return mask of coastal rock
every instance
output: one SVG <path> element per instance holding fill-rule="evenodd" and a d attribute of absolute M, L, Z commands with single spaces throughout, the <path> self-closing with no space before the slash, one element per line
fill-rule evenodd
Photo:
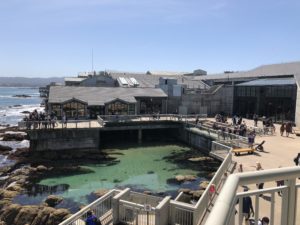
<path fill-rule="evenodd" d="M 196 176 L 192 175 L 178 175 L 175 177 L 178 182 L 191 181 L 192 181 L 196 180 Z"/>
<path fill-rule="evenodd" d="M 48 206 L 53 207 L 54 207 L 59 204 L 59 203 L 63 201 L 63 198 L 59 196 L 54 195 L 50 195 L 46 198 L 45 202 Z"/>
<path fill-rule="evenodd" d="M 33 221 L 32 221 L 31 225 L 50 224 L 46 222 L 49 220 L 48 219 L 53 212 L 54 214 L 55 209 L 51 207 L 45 207 L 41 209 L 40 209 L 37 215 Z M 58 221 L 57 225 L 59 223 Z"/>
<path fill-rule="evenodd" d="M 37 172 L 43 172 L 47 171 L 47 167 L 43 165 L 40 165 L 36 167 Z"/>
<path fill-rule="evenodd" d="M 8 224 L 14 224 L 14 221 L 15 219 L 22 207 L 20 205 L 16 204 L 10 204 L 12 205 L 8 205 L 8 207 L 7 207 L 3 210 L 1 210 L 0 215 L 1 213 L 1 217 L 0 217 L 2 221 L 6 222 Z"/>
<path fill-rule="evenodd" d="M 27 224 L 25 223 L 31 224 L 31 223 L 37 215 L 38 214 L 39 206 L 29 205 L 27 206 L 22 206 L 14 220 L 15 221 L 11 224 L 18 225 L 22 225 Z"/>
<path fill-rule="evenodd" d="M 193 197 L 196 201 L 197 200 L 201 197 L 204 192 L 204 190 L 196 190 L 194 191 L 190 191 L 190 193 Z"/>
<path fill-rule="evenodd" d="M 105 189 L 99 189 L 93 192 L 93 194 L 97 196 L 99 198 L 106 194 L 106 192 L 107 194 L 109 190 Z"/>
<path fill-rule="evenodd" d="M 193 157 L 188 159 L 189 161 L 194 162 L 209 161 L 213 161 L 214 159 L 210 157 L 204 156 L 202 157 Z"/>
<path fill-rule="evenodd" d="M 25 114 L 30 114 L 30 111 L 23 111 L 20 113 Z"/>
<path fill-rule="evenodd" d="M 190 194 L 191 190 L 192 189 L 184 188 L 180 188 L 178 191 L 178 193 L 182 192 L 186 194 Z"/>
<path fill-rule="evenodd" d="M 6 190 L 20 193 L 23 189 L 20 185 L 15 182 L 13 182 L 13 183 L 9 185 L 6 189 Z"/>
<path fill-rule="evenodd" d="M 22 141 L 26 138 L 27 134 L 24 132 L 18 132 L 10 131 L 6 131 L 3 135 L 3 141 Z"/>
<path fill-rule="evenodd" d="M 24 98 L 30 98 L 31 96 L 30 95 L 22 94 L 16 94 L 18 95 L 13 95 L 13 97 Z"/>
<path fill-rule="evenodd" d="M 199 188 L 202 189 L 202 190 L 207 188 L 209 184 L 209 181 L 204 181 L 199 184 Z"/>
<path fill-rule="evenodd" d="M 3 145 L 0 144 L 0 151 L 1 153 L 10 151 L 13 149 L 11 147 Z"/>
<path fill-rule="evenodd" d="M 178 182 L 183 182 L 185 180 L 185 176 L 183 175 L 178 175 L 175 177 Z"/>
<path fill-rule="evenodd" d="M 58 224 L 72 215 L 70 214 L 69 210 L 65 209 L 58 209 L 56 210 L 52 213 L 50 215 L 47 221 L 48 222 L 44 224 L 46 225 L 51 225 Z"/>

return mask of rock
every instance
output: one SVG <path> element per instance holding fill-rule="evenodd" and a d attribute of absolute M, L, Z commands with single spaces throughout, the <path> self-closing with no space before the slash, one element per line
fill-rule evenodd
<path fill-rule="evenodd" d="M 212 172 L 208 174 L 207 177 L 209 178 L 213 178 L 215 174 L 215 172 Z"/>
<path fill-rule="evenodd" d="M 24 98 L 28 98 L 32 97 L 29 95 L 23 94 L 19 94 L 17 95 L 13 95 L 13 97 Z"/>
<path fill-rule="evenodd" d="M 6 189 L 6 190 L 11 191 L 17 192 L 20 193 L 23 189 L 20 185 L 16 183 L 13 183 L 9 185 Z"/>
<path fill-rule="evenodd" d="M 55 209 L 51 207 L 45 207 L 40 210 L 39 211 L 37 215 L 33 221 L 32 221 L 31 225 L 35 225 L 48 224 L 47 222 L 49 217 L 50 217 L 50 215 L 54 213 Z"/>
<path fill-rule="evenodd" d="M 22 208 L 20 209 L 18 214 L 14 220 L 13 224 L 16 225 L 23 225 L 27 223 L 30 224 L 34 220 L 38 213 L 39 207 L 40 206 L 28 205 L 29 206 L 25 205 L 27 206 L 22 206 Z"/>
<path fill-rule="evenodd" d="M 12 205 L 8 205 L 8 207 L 7 207 L 3 210 L 1 210 L 1 220 L 6 222 L 8 224 L 14 224 L 14 221 L 22 207 L 20 205 L 16 204 L 10 204 Z"/>
<path fill-rule="evenodd" d="M 143 193 L 147 195 L 152 195 L 152 192 L 148 190 L 145 190 Z"/>
<path fill-rule="evenodd" d="M 43 172 L 47 171 L 47 167 L 43 165 L 40 165 L 36 167 L 37 172 Z"/>
<path fill-rule="evenodd" d="M 93 192 L 93 194 L 97 196 L 99 198 L 106 194 L 106 192 L 107 194 L 109 190 L 105 189 L 99 189 Z"/>
<path fill-rule="evenodd" d="M 185 178 L 186 181 L 193 181 L 197 179 L 197 177 L 193 175 L 186 175 Z"/>
<path fill-rule="evenodd" d="M 183 175 L 178 175 L 175 177 L 178 182 L 183 182 L 185 180 L 185 176 Z"/>
<path fill-rule="evenodd" d="M 178 182 L 191 181 L 193 181 L 197 179 L 196 176 L 192 175 L 178 175 L 175 177 Z"/>
<path fill-rule="evenodd" d="M 18 132 L 10 131 L 6 131 L 3 135 L 3 141 L 22 141 L 26 138 L 27 134 L 24 132 Z"/>
<path fill-rule="evenodd" d="M 7 225 L 4 221 L 0 221 L 0 225 Z"/>
<path fill-rule="evenodd" d="M 178 193 L 182 192 L 186 194 L 190 194 L 191 190 L 192 189 L 184 188 L 180 188 L 178 191 Z"/>
<path fill-rule="evenodd" d="M 193 197 L 196 201 L 197 200 L 201 197 L 204 192 L 204 190 L 197 190 L 195 191 L 191 191 L 190 193 Z"/>
<path fill-rule="evenodd" d="M 59 204 L 59 203 L 63 201 L 63 198 L 59 196 L 54 195 L 50 195 L 46 198 L 45 202 L 48 206 L 53 207 L 54 207 Z"/>
<path fill-rule="evenodd" d="M 10 151 L 14 148 L 12 148 L 8 146 L 2 145 L 0 143 L 0 152 L 3 152 L 1 153 Z"/>
<path fill-rule="evenodd" d="M 204 181 L 199 184 L 199 188 L 202 189 L 202 190 L 207 188 L 209 184 L 209 181 Z"/>
<path fill-rule="evenodd" d="M 208 161 L 213 161 L 214 159 L 210 157 L 202 156 L 204 157 L 197 157 L 189 158 L 188 160 L 192 162 Z"/>
<path fill-rule="evenodd" d="M 20 113 L 25 114 L 30 114 L 30 111 L 23 111 Z"/>
<path fill-rule="evenodd" d="M 70 214 L 69 210 L 65 209 L 58 209 L 56 210 L 52 213 L 50 215 L 48 219 L 47 223 L 43 224 L 46 225 L 51 225 L 58 224 L 69 217 L 70 217 L 71 214 Z"/>

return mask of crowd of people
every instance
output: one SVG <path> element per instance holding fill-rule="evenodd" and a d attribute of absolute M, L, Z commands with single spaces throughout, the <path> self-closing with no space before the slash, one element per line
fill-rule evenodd
<path fill-rule="evenodd" d="M 23 121 L 25 122 L 26 129 L 54 129 L 57 125 L 57 118 L 55 113 L 53 112 L 49 114 L 46 113 L 41 111 L 42 112 L 38 112 L 37 110 L 33 110 L 35 111 L 29 113 L 29 115 L 24 117 Z"/>

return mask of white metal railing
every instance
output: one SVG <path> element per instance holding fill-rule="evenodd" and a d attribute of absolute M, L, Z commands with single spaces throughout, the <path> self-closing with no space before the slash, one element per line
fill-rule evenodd
<path fill-rule="evenodd" d="M 247 196 L 255 196 L 255 214 L 254 223 L 257 224 L 260 210 L 259 195 L 268 193 L 267 194 L 271 195 L 270 214 L 270 225 L 295 225 L 296 219 L 297 200 L 298 202 L 297 193 L 300 185 L 295 183 L 299 176 L 300 178 L 300 167 L 289 167 L 285 168 L 281 168 L 259 171 L 234 174 L 229 176 L 219 195 L 205 224 L 206 225 L 234 225 L 237 219 L 238 224 L 242 224 L 243 214 L 242 216 L 243 202 L 243 198 Z M 254 184 L 272 181 L 279 181 L 284 180 L 284 185 L 279 187 L 274 187 L 240 193 L 236 193 L 239 186 Z M 280 218 L 275 219 L 275 196 L 274 192 L 282 191 L 280 215 Z M 238 213 L 235 215 L 236 210 L 235 206 L 238 199 L 239 199 Z"/>
<path fill-rule="evenodd" d="M 215 196 L 216 192 L 211 194 L 209 190 L 212 185 L 216 186 L 215 187 L 215 191 L 216 189 L 217 193 L 225 181 L 227 177 L 227 173 L 229 168 L 232 164 L 232 157 L 231 148 L 225 145 L 220 144 L 216 142 L 213 142 L 212 146 L 214 149 L 212 150 L 219 150 L 223 149 L 226 153 L 226 156 L 221 165 L 208 185 L 206 189 L 198 201 L 195 205 L 179 202 L 181 193 L 175 200 L 171 200 L 170 204 L 171 210 L 171 224 L 193 225 L 197 225 L 201 221 L 202 221 L 206 214 L 209 210 L 211 206 L 211 202 Z"/>
<path fill-rule="evenodd" d="M 141 114 L 139 115 L 98 115 L 97 118 L 102 118 L 100 119 L 104 122 L 119 122 L 138 121 L 153 121 L 158 120 L 163 121 L 165 120 L 170 121 L 168 120 L 175 121 L 180 121 L 187 122 L 193 120 L 197 118 L 207 118 L 207 114 L 192 114 L 188 115 L 174 114 Z"/>
<path fill-rule="evenodd" d="M 96 216 L 102 220 L 103 221 L 112 220 L 112 199 L 116 194 L 120 192 L 120 191 L 113 189 L 95 201 L 85 207 L 78 212 L 74 214 L 70 217 L 64 221 L 59 224 L 60 225 L 82 225 L 87 217 L 87 212 L 91 210 L 94 214 Z M 105 225 L 104 223 L 101 224 Z"/>
<path fill-rule="evenodd" d="M 97 124 L 97 120 L 69 120 L 65 122 L 64 122 L 61 120 L 54 121 L 50 121 L 46 120 L 48 121 L 24 121 L 18 122 L 18 128 L 21 130 L 25 130 L 52 129 L 57 129 L 76 128 L 74 129 L 81 128 L 86 128 L 99 127 L 99 124 Z"/>
<path fill-rule="evenodd" d="M 131 202 L 124 200 L 120 200 L 119 203 L 119 222 L 127 224 L 136 225 L 155 225 L 155 207 L 152 207 L 148 209 L 150 210 L 146 210 L 144 205 Z"/>

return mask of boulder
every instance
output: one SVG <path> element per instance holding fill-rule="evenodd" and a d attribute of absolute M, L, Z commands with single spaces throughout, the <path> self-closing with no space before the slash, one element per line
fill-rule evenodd
<path fill-rule="evenodd" d="M 18 132 L 10 131 L 6 131 L 3 136 L 3 141 L 22 141 L 26 138 L 27 134 L 24 132 Z"/>
<path fill-rule="evenodd" d="M 43 165 L 40 165 L 36 167 L 37 172 L 43 172 L 47 171 L 47 167 Z"/>
<path fill-rule="evenodd" d="M 193 181 L 197 179 L 197 177 L 193 175 L 178 175 L 175 177 L 178 182 L 191 181 Z"/>
<path fill-rule="evenodd" d="M 57 209 L 55 209 L 51 207 L 45 207 L 40 210 L 39 211 L 35 218 L 32 222 L 31 225 L 36 225 L 47 224 L 48 219 L 52 213 L 55 213 L 53 212 Z"/>
<path fill-rule="evenodd" d="M 194 190 L 196 191 L 191 191 L 190 193 L 193 197 L 196 201 L 197 200 L 201 197 L 204 192 L 204 190 Z"/>
<path fill-rule="evenodd" d="M 203 190 L 207 188 L 209 184 L 209 181 L 204 181 L 200 183 L 199 186 L 200 189 Z"/>
<path fill-rule="evenodd" d="M 46 198 L 45 202 L 48 206 L 53 207 L 54 207 L 59 204 L 59 203 L 63 201 L 63 198 L 59 196 L 54 195 L 50 195 Z"/>
<path fill-rule="evenodd" d="M 50 215 L 47 221 L 48 222 L 43 225 L 53 225 L 58 224 L 72 215 L 70 214 L 69 210 L 65 209 L 58 209 L 56 210 L 52 213 Z"/>
<path fill-rule="evenodd" d="M 15 182 L 13 182 L 13 183 L 9 185 L 6 189 L 6 190 L 10 191 L 19 192 L 20 193 L 23 189 L 20 185 Z"/>
<path fill-rule="evenodd" d="M 7 152 L 12 150 L 14 148 L 12 148 L 8 146 L 2 145 L 0 143 L 0 152 Z"/>
<path fill-rule="evenodd" d="M 191 190 L 192 189 L 184 188 L 180 188 L 178 191 L 178 193 L 182 192 L 186 194 L 190 194 Z"/>
<path fill-rule="evenodd" d="M 32 222 L 38 214 L 39 208 L 39 206 L 29 205 L 25 205 L 27 206 L 22 206 L 14 220 L 13 224 L 16 225 L 23 225 L 27 223 L 27 224 L 31 224 Z"/>
<path fill-rule="evenodd" d="M 178 175 L 175 177 L 178 182 L 183 182 L 185 180 L 185 176 L 183 175 Z"/>
<path fill-rule="evenodd" d="M 4 210 L 1 210 L 1 220 L 7 223 L 8 224 L 14 224 L 14 221 L 22 207 L 20 205 L 16 204 L 10 204 L 12 205 L 8 205 Z"/>
<path fill-rule="evenodd" d="M 210 157 L 204 156 L 202 157 L 193 157 L 188 159 L 189 161 L 194 162 L 209 161 L 213 161 L 214 159 Z"/>

